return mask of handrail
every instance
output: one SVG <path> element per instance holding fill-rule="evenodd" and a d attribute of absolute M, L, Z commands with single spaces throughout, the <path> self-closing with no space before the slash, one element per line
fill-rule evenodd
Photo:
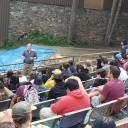
<path fill-rule="evenodd" d="M 88 54 L 84 54 L 79 56 L 79 63 L 82 62 L 84 61 L 80 61 L 81 59 L 81 57 L 86 56 L 97 55 L 108 54 L 116 52 L 120 52 L 118 51 L 114 51 L 112 52 L 104 52 L 96 53 Z"/>

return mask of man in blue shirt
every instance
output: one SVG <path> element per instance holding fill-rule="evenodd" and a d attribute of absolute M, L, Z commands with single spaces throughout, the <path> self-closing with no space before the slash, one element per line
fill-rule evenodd
<path fill-rule="evenodd" d="M 24 58 L 24 63 L 23 74 L 26 75 L 28 74 L 29 76 L 31 72 L 34 64 L 34 60 L 37 59 L 37 55 L 36 50 L 35 52 L 32 48 L 32 44 L 30 42 L 27 46 L 27 50 L 24 51 L 22 55 L 23 60 Z M 28 71 L 28 72 L 27 73 L 27 71 Z"/>

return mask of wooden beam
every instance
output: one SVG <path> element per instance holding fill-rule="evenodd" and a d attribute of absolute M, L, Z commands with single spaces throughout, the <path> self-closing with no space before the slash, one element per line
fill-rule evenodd
<path fill-rule="evenodd" d="M 68 33 L 68 41 L 71 42 L 72 42 L 73 34 L 73 30 L 75 18 L 76 14 L 77 6 L 78 1 L 77 3 L 78 0 L 73 0 L 71 13 L 70 22 Z"/>
<path fill-rule="evenodd" d="M 108 39 L 111 29 L 113 20 L 116 7 L 118 0 L 113 0 L 113 4 L 112 4 L 110 16 L 107 28 L 106 33 L 105 42 L 105 46 L 108 46 Z"/>

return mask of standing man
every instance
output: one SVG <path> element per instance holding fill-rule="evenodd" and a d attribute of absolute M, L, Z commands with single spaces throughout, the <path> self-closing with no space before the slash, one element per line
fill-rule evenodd
<path fill-rule="evenodd" d="M 36 50 L 35 52 L 32 48 L 32 44 L 30 43 L 28 44 L 27 45 L 27 50 L 24 51 L 22 55 L 23 60 L 24 58 L 24 63 L 23 74 L 26 75 L 27 74 L 27 70 L 28 70 L 28 74 L 29 76 L 31 72 L 33 67 L 34 63 L 33 63 L 36 58 L 37 60 L 37 55 Z"/>

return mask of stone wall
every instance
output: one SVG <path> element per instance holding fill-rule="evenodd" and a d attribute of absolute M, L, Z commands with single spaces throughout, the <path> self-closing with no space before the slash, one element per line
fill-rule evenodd
<path fill-rule="evenodd" d="M 29 32 L 32 30 L 38 29 L 46 33 L 50 33 L 54 35 L 59 35 L 65 37 L 67 37 L 70 19 L 71 12 L 71 8 L 69 7 L 56 6 L 52 5 L 47 5 L 31 3 L 15 1 L 11 1 L 13 2 L 10 2 L 10 11 L 9 32 L 9 38 L 18 38 L 19 34 L 23 32 Z M 77 12 L 75 21 L 73 37 L 73 40 L 80 41 L 86 41 L 90 43 L 98 44 L 102 44 L 104 42 L 105 34 L 108 23 L 110 12 L 106 11 L 98 10 L 83 9 L 79 9 Z M 113 42 L 119 42 L 121 39 L 126 37 L 128 25 L 128 15 L 127 13 L 123 13 L 119 15 L 118 23 L 117 21 L 115 32 L 114 30 Z"/>

